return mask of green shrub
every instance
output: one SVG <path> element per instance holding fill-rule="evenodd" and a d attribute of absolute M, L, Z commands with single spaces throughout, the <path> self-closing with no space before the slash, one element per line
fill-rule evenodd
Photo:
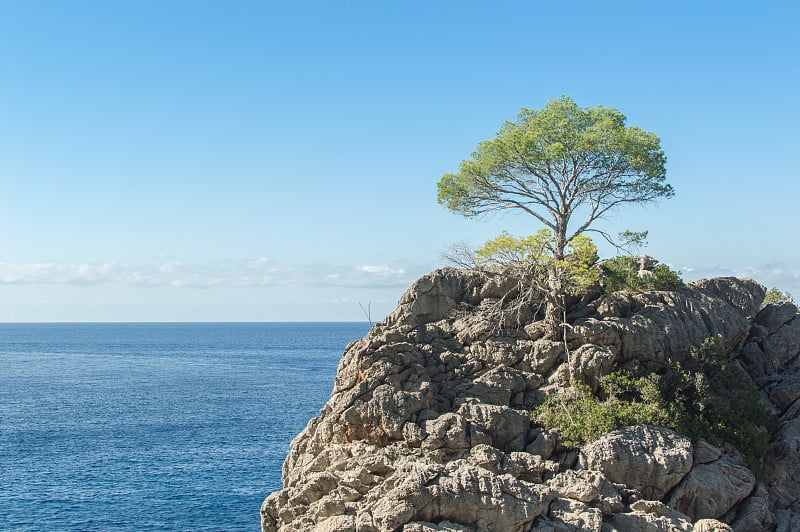
<path fill-rule="evenodd" d="M 762 307 L 768 304 L 775 304 L 783 302 L 789 302 L 795 304 L 792 295 L 788 292 L 783 292 L 776 287 L 772 287 L 766 292 Z"/>
<path fill-rule="evenodd" d="M 605 293 L 609 293 L 623 290 L 631 292 L 638 292 L 654 290 L 672 291 L 684 285 L 680 273 L 674 271 L 664 264 L 658 264 L 652 271 L 653 276 L 639 277 L 639 262 L 636 258 L 628 256 L 620 256 L 602 262 L 602 273 L 600 281 Z"/>
<path fill-rule="evenodd" d="M 602 377 L 597 397 L 583 384 L 564 389 L 548 397 L 532 411 L 532 417 L 546 428 L 559 428 L 564 445 L 574 446 L 591 441 L 608 431 L 628 425 L 647 424 L 671 428 L 695 441 L 702 438 L 717 446 L 726 441 L 739 449 L 756 472 L 760 471 L 760 461 L 767 449 L 774 420 L 758 400 L 758 390 L 737 369 L 726 361 L 721 338 L 715 337 L 694 348 L 688 361 L 671 364 L 658 373 L 633 370 L 612 373 Z"/>
<path fill-rule="evenodd" d="M 604 378 L 601 386 L 607 396 L 604 400 L 593 396 L 588 386 L 580 384 L 561 390 L 547 397 L 545 401 L 534 409 L 532 416 L 546 428 L 559 428 L 563 444 L 569 446 L 575 446 L 597 439 L 600 435 L 620 427 L 639 424 L 665 425 L 669 418 L 669 412 L 659 397 L 654 377 L 650 375 L 634 379 L 629 374 L 615 373 Z M 613 386 L 616 392 L 612 394 L 608 393 Z M 641 390 L 640 394 L 631 394 L 635 390 Z"/>

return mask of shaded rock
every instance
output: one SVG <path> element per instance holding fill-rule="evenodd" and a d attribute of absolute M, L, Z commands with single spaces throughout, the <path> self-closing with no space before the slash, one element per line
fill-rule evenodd
<path fill-rule="evenodd" d="M 793 304 L 789 302 L 781 302 L 776 304 L 769 304 L 765 306 L 758 313 L 755 318 L 755 324 L 764 327 L 765 336 L 773 334 L 781 327 L 794 319 L 797 313 L 797 307 Z"/>
<path fill-rule="evenodd" d="M 774 530 L 776 522 L 772 511 L 769 506 L 769 496 L 767 491 L 763 485 L 759 485 L 749 497 L 742 504 L 737 513 L 736 518 L 732 525 L 735 532 L 758 532 Z"/>
<path fill-rule="evenodd" d="M 659 499 L 682 479 L 689 471 L 693 463 L 691 441 L 669 429 L 644 425 L 637 425 L 616 430 L 608 433 L 583 448 L 580 455 L 580 463 L 583 468 L 601 471 L 609 480 L 641 491 L 647 499 Z"/>
<path fill-rule="evenodd" d="M 631 316 L 638 305 L 632 294 L 625 291 L 619 291 L 603 296 L 591 305 L 597 314 L 601 319 L 614 318 L 627 318 Z"/>
<path fill-rule="evenodd" d="M 764 353 L 766 360 L 765 373 L 775 373 L 800 353 L 800 319 L 794 319 L 779 328 L 776 332 L 770 335 L 761 342 L 761 347 Z"/>
<path fill-rule="evenodd" d="M 522 360 L 530 367 L 532 372 L 539 374 L 544 374 L 552 368 L 558 359 L 564 355 L 565 351 L 563 343 L 549 340 L 539 340 L 533 343 L 529 351 L 524 355 Z"/>
<path fill-rule="evenodd" d="M 800 374 L 796 373 L 781 376 L 779 381 L 768 389 L 768 393 L 770 400 L 782 411 L 788 408 L 800 398 Z"/>
<path fill-rule="evenodd" d="M 693 526 L 688 517 L 677 512 L 673 511 L 667 516 L 658 515 L 651 513 L 629 512 L 615 514 L 608 522 L 608 527 L 604 526 L 603 530 L 625 532 L 692 532 Z"/>
<path fill-rule="evenodd" d="M 548 431 L 541 431 L 530 444 L 526 447 L 525 451 L 532 454 L 538 455 L 546 459 L 551 457 L 555 449 L 558 442 L 558 433 L 554 430 L 550 430 Z"/>
<path fill-rule="evenodd" d="M 542 382 L 541 377 L 531 373 L 527 375 L 518 370 L 503 366 L 490 369 L 481 375 L 474 381 L 466 386 L 464 391 L 458 394 L 464 397 L 474 398 L 483 403 L 505 406 L 511 404 L 513 396 L 521 392 L 525 392 L 530 388 L 537 388 Z"/>
<path fill-rule="evenodd" d="M 453 413 L 446 413 L 432 420 L 424 422 L 424 432 L 427 436 L 422 443 L 422 448 L 428 450 L 433 450 L 441 448 L 445 448 L 449 450 L 466 449 L 470 446 L 469 432 L 466 420 L 460 415 Z"/>

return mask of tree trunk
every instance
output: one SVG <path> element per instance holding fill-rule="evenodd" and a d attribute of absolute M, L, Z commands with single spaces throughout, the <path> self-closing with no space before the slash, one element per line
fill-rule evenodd
<path fill-rule="evenodd" d="M 547 294 L 546 301 L 544 322 L 545 328 L 545 338 L 552 340 L 557 341 L 562 339 L 562 321 L 564 308 L 563 301 L 563 284 L 560 271 L 551 271 L 548 280 L 549 294 Z"/>
<path fill-rule="evenodd" d="M 549 293 L 546 298 L 545 317 L 545 338 L 556 341 L 563 339 L 563 329 L 562 322 L 564 314 L 564 284 L 562 266 L 565 254 L 566 242 L 566 220 L 562 220 L 557 229 L 555 237 L 555 245 L 553 252 L 554 263 L 550 269 L 548 283 Z"/>

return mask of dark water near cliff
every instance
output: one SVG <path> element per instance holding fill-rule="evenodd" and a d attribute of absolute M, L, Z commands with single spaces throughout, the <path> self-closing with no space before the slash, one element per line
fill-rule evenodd
<path fill-rule="evenodd" d="M 100 531 L 135 530 L 258 531 L 260 503 L 267 494 L 280 487 L 280 469 L 291 439 L 328 399 L 341 352 L 347 343 L 367 333 L 367 323 L 265 323 L 259 324 L 0 324 L 0 530 L 27 531 L 41 530 Z"/>

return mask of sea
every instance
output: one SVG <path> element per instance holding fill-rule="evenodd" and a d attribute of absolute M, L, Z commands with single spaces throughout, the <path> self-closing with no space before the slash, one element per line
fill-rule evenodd
<path fill-rule="evenodd" d="M 260 525 L 259 508 L 265 496 L 281 487 L 281 468 L 292 439 L 321 408 L 330 395 L 337 366 L 346 344 L 363 336 L 370 327 L 365 323 L 122 323 L 82 324 L 0 324 L 0 531 L 239 531 L 258 532 Z"/>

